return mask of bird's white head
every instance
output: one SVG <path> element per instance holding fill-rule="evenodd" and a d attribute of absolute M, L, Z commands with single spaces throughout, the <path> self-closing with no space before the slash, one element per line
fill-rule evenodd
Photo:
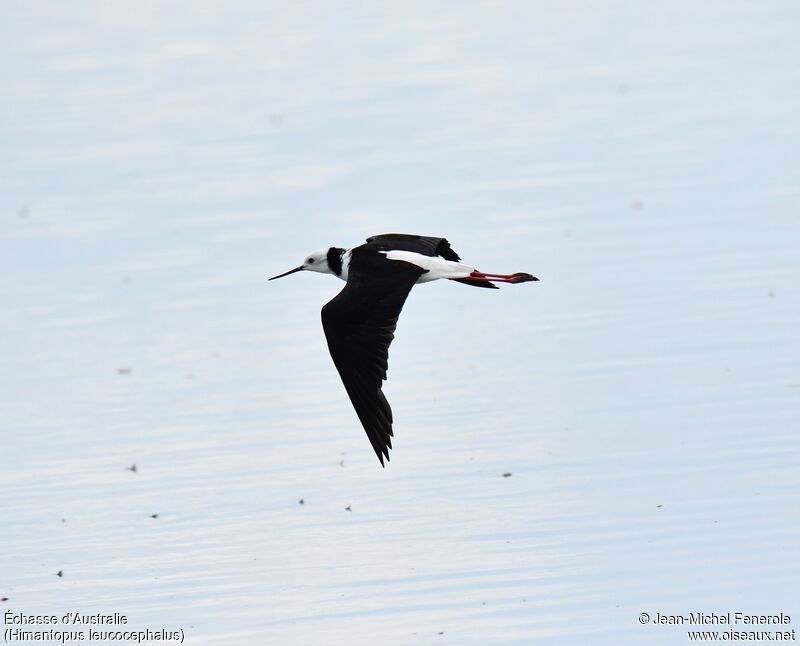
<path fill-rule="evenodd" d="M 333 273 L 333 272 L 329 265 L 328 258 L 329 248 L 324 248 L 326 249 L 317 250 L 307 255 L 302 265 L 303 269 L 323 273 Z"/>
<path fill-rule="evenodd" d="M 305 270 L 321 273 L 328 273 L 336 275 L 340 275 L 341 271 L 341 249 L 335 248 L 326 248 L 312 252 L 306 256 L 302 264 L 294 269 L 269 279 L 272 280 L 297 272 Z M 330 265 L 331 257 L 339 261 L 339 270 L 338 274 Z"/>

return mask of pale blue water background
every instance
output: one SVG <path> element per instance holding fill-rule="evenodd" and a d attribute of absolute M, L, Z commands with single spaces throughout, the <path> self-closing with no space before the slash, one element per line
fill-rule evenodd
<path fill-rule="evenodd" d="M 800 7 L 794 2 L 659 2 L 313 3 L 203 2 L 6 2 L 0 24 L 0 337 L 2 341 L 0 429 L 0 609 L 26 613 L 123 612 L 134 629 L 184 628 L 188 644 L 674 644 L 687 642 L 685 628 L 640 626 L 639 612 L 784 612 L 800 623 L 800 438 L 800 172 Z M 391 231 L 446 235 L 465 259 L 488 271 L 531 271 L 542 281 L 494 291 L 440 283 L 415 289 L 399 323 L 386 390 L 395 412 L 396 443 L 389 468 L 380 469 L 327 356 L 318 310 L 342 285 L 331 277 L 300 275 L 266 283 L 317 247 L 354 245 L 368 235 Z"/>

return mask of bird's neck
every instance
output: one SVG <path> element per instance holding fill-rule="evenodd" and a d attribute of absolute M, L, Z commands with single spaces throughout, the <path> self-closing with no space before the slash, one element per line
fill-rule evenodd
<path fill-rule="evenodd" d="M 334 275 L 343 279 L 343 262 L 346 249 L 336 247 L 332 247 L 328 249 L 327 258 L 328 265 Z"/>

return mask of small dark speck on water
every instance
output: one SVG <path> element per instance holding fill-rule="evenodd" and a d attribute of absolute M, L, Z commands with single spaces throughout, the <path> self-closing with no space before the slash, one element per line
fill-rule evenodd
<path fill-rule="evenodd" d="M 150 517 L 151 518 L 155 519 L 159 517 L 158 513 L 153 513 L 155 514 L 151 514 Z"/>
<path fill-rule="evenodd" d="M 64 571 L 60 570 L 55 574 L 60 578 L 63 578 L 63 572 Z"/>
<path fill-rule="evenodd" d="M 66 523 L 66 519 L 65 518 L 61 518 L 60 522 L 62 523 Z"/>
<path fill-rule="evenodd" d="M 0 601 L 4 602 L 9 600 L 9 598 L 5 596 L 1 597 L 0 596 Z"/>
<path fill-rule="evenodd" d="M 503 479 L 504 478 L 507 478 L 512 476 L 512 473 L 510 472 L 506 472 L 502 474 Z"/>
<path fill-rule="evenodd" d="M 128 470 L 134 473 L 138 472 L 137 471 L 137 465 L 135 464 L 133 464 L 125 468 Z"/>
<path fill-rule="evenodd" d="M 117 374 L 122 375 L 129 375 L 132 373 L 132 369 L 128 367 L 121 367 L 117 369 Z"/>
<path fill-rule="evenodd" d="M 348 505 L 345 509 L 347 511 L 352 511 L 351 506 L 352 505 Z"/>
<path fill-rule="evenodd" d="M 301 498 L 299 501 L 300 506 L 301 505 L 304 505 L 304 498 Z"/>
<path fill-rule="evenodd" d="M 663 504 L 659 504 L 655 507 L 659 508 L 663 508 Z"/>

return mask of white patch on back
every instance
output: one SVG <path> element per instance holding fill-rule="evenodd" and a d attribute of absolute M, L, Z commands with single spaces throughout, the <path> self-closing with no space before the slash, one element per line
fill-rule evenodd
<path fill-rule="evenodd" d="M 341 273 L 338 277 L 346 282 L 348 277 L 349 267 L 350 262 L 351 258 L 351 249 L 347 249 L 344 253 L 342 257 L 342 266 Z"/>
<path fill-rule="evenodd" d="M 398 250 L 392 250 L 390 251 L 382 251 L 389 260 L 401 260 L 415 265 L 428 271 L 417 280 L 418 283 L 428 282 L 439 279 L 451 279 L 468 277 L 475 268 L 465 264 L 446 260 L 438 256 L 434 257 L 428 256 L 414 252 Z"/>

